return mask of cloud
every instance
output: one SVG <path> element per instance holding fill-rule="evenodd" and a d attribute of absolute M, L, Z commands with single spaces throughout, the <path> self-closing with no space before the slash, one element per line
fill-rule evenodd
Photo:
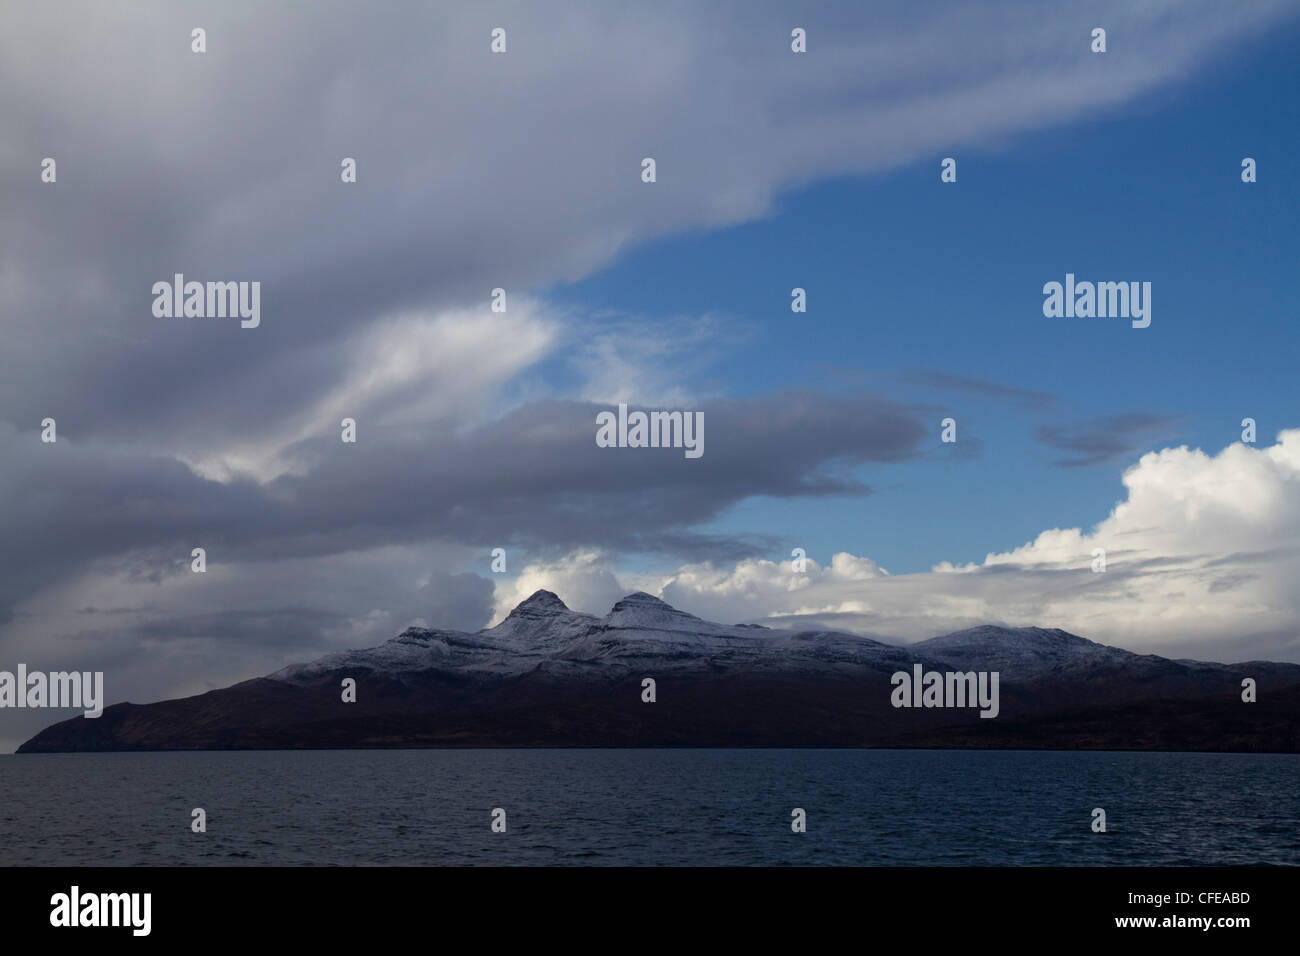
<path fill-rule="evenodd" d="M 227 481 L 244 474 L 263 482 L 288 473 L 301 474 L 306 464 L 292 456 L 295 445 L 326 435 L 337 438 L 344 417 L 357 421 L 362 435 L 374 427 L 417 425 L 439 422 L 461 425 L 481 422 L 490 410 L 501 407 L 511 382 L 547 355 L 557 344 L 559 321 L 535 300 L 517 297 L 506 315 L 471 309 L 454 309 L 431 315 L 418 313 L 399 315 L 364 326 L 329 349 L 305 345 L 286 358 L 283 379 L 294 379 L 293 367 L 332 369 L 338 377 L 333 389 L 300 408 L 290 404 L 291 412 L 265 415 L 245 430 L 255 438 L 235 437 L 181 457 L 201 475 Z M 238 399 L 270 410 L 278 407 L 270 394 L 259 398 L 244 391 Z M 225 400 L 211 403 L 218 409 L 229 406 Z M 239 408 L 229 407 L 230 414 L 240 414 Z M 268 378 L 277 379 L 277 367 Z"/>
<path fill-rule="evenodd" d="M 679 408 L 696 405 L 703 397 L 685 384 L 720 355 L 744 342 L 750 336 L 734 322 L 713 314 L 652 320 L 643 318 L 605 314 L 590 317 L 571 333 L 571 363 L 581 376 L 580 398 L 609 405 L 623 403 Z"/>
<path fill-rule="evenodd" d="M 1167 439 L 1171 430 L 1181 422 L 1181 416 L 1164 416 L 1145 413 L 1128 413 L 1103 417 L 1070 425 L 1041 425 L 1034 431 L 1038 440 L 1052 448 L 1073 453 L 1074 457 L 1059 460 L 1053 463 L 1062 467 L 1078 467 L 1108 463 L 1124 458 L 1158 441 Z"/>
<path fill-rule="evenodd" d="M 927 428 L 911 409 L 874 396 L 827 397 L 808 392 L 791 392 L 740 400 L 720 398 L 705 405 L 704 457 L 689 460 L 673 449 L 604 450 L 595 445 L 596 417 L 603 405 L 555 401 L 525 405 L 474 429 L 439 420 L 418 427 L 360 424 L 357 445 L 344 444 L 336 435 L 297 443 L 287 451 L 301 470 L 262 484 L 248 479 L 214 482 L 178 462 L 129 448 L 61 436 L 56 444 L 42 444 L 35 433 L 0 426 L 0 445 L 6 464 L 0 482 L 8 506 L 0 516 L 0 535 L 14 546 L 5 577 L 23 590 L 91 561 L 113 557 L 167 567 L 188 561 L 190 548 L 203 545 L 231 560 L 269 560 L 325 555 L 436 538 L 479 546 L 596 546 L 655 550 L 664 534 L 674 534 L 673 547 L 685 545 L 687 530 L 744 498 L 858 495 L 871 491 L 851 471 L 861 463 L 904 460 L 915 455 Z"/>
<path fill-rule="evenodd" d="M 200 3 L 9 5 L 0 16 L 0 115 L 5 116 L 6 228 L 0 239 L 0 293 L 9 322 L 0 365 L 0 410 L 15 424 L 54 415 L 82 434 L 182 451 L 187 460 L 259 467 L 267 445 L 304 431 L 358 386 L 358 336 L 399 316 L 486 310 L 491 288 L 520 293 L 588 275 L 634 244 L 768 216 L 779 193 L 826 177 L 877 173 L 968 145 L 1003 144 L 1008 136 L 1114 106 L 1184 77 L 1215 50 L 1293 13 L 1284 2 L 1240 2 L 1226 20 L 1212 2 L 1134 5 L 1119 1 L 1096 4 L 1085 20 L 1035 2 L 959 4 L 937 18 L 911 4 L 812 6 L 798 11 L 811 52 L 789 53 L 791 10 L 782 5 L 676 4 L 653 10 L 574 2 L 567 17 L 535 4 L 479 5 L 377 4 L 361 20 L 343 6 Z M 177 271 L 193 278 L 260 280 L 264 319 L 256 331 L 218 320 L 153 318 L 149 287 Z M 381 335 L 393 355 L 424 355 L 441 346 L 418 321 Z M 1102 59 L 1090 54 L 1085 40 L 1095 20 L 1124 40 Z M 60 165 L 57 185 L 38 182 L 39 160 L 52 153 Z M 190 53 L 188 31 L 201 20 L 208 32 L 208 53 Z M 488 31 L 507 24 L 509 53 L 488 53 Z M 338 181 L 343 156 L 358 159 L 358 183 Z M 657 158 L 659 182 L 640 182 L 640 160 Z M 514 340 L 508 327 L 498 327 L 493 342 L 508 352 Z"/>
<path fill-rule="evenodd" d="M 165 565 L 160 553 L 155 565 L 114 560 L 96 562 L 71 575 L 59 577 L 24 597 L 5 631 L 2 656 L 9 671 L 20 661 L 37 670 L 103 670 L 108 701 L 148 701 L 204 692 L 335 651 L 381 644 L 414 622 L 473 631 L 489 623 L 492 589 L 484 553 L 461 546 L 387 546 L 345 554 L 263 562 L 234 560 L 219 548 L 210 548 L 207 573 L 191 573 L 188 562 Z M 6 710 L 0 723 L 0 749 L 13 747 L 48 723 L 72 714 Z M 165 567 L 159 575 L 133 573 L 143 566 L 154 570 Z"/>
<path fill-rule="evenodd" d="M 744 559 L 729 567 L 713 562 L 692 563 L 660 577 L 641 576 L 635 583 L 688 612 L 723 622 L 760 622 L 788 628 L 836 628 L 911 641 L 984 623 L 1061 627 L 1095 640 L 1145 652 L 1231 661 L 1267 658 L 1300 661 L 1300 602 L 1293 585 L 1300 573 L 1300 430 L 1287 430 L 1266 449 L 1233 443 L 1215 455 L 1183 446 L 1148 453 L 1122 476 L 1128 495 L 1094 528 L 1048 529 L 1018 549 L 990 554 L 978 564 L 939 563 L 927 574 L 892 575 L 868 559 L 841 552 L 826 566 L 809 557 L 805 573 L 795 573 L 789 560 Z M 1106 549 L 1106 572 L 1093 572 L 1093 548 Z"/>
<path fill-rule="evenodd" d="M 575 552 L 550 561 L 543 560 L 530 562 L 514 578 L 502 581 L 495 589 L 493 623 L 499 622 L 518 604 L 539 590 L 549 590 L 559 595 L 571 609 L 602 616 L 626 593 L 615 575 L 613 556 L 598 550 L 590 549 Z"/>

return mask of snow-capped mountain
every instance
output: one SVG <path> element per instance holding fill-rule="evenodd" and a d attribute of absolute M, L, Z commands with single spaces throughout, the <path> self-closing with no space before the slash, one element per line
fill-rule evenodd
<path fill-rule="evenodd" d="M 336 653 L 205 695 L 147 705 L 114 704 L 97 719 L 76 718 L 48 728 L 21 747 L 21 751 L 394 746 L 771 745 L 804 746 L 1138 746 L 1216 749 L 1214 733 L 1231 734 L 1231 749 L 1295 750 L 1300 739 L 1300 666 L 1264 662 L 1230 665 L 1139 655 L 1054 629 L 981 626 L 905 646 L 832 630 L 794 631 L 708 622 L 642 592 L 627 595 L 603 617 L 572 611 L 550 591 L 537 591 L 497 625 L 474 633 L 412 627 L 378 647 Z M 895 708 L 891 702 L 892 674 L 922 671 L 1000 673 L 1000 720 L 981 720 L 973 710 Z M 1240 698 L 1241 681 L 1248 676 L 1259 684 L 1260 701 L 1247 705 Z M 1179 732 L 1212 711 L 1195 740 Z M 345 701 L 339 687 L 349 678 L 356 684 L 356 701 Z M 657 685 L 653 701 L 642 695 L 646 677 Z M 1106 708 L 1127 708 L 1127 716 L 1109 721 Z"/>
<path fill-rule="evenodd" d="M 523 602 L 500 624 L 473 634 L 411 627 L 380 647 L 331 655 L 310 663 L 292 665 L 270 675 L 270 679 L 303 685 L 335 671 L 359 669 L 395 678 L 430 671 L 452 672 L 463 677 L 498 678 L 537 671 L 558 676 L 606 680 L 649 668 L 664 671 L 827 673 L 854 667 L 908 667 L 916 657 L 903 648 L 851 634 L 827 631 L 791 632 L 749 625 L 721 625 L 688 614 L 647 593 L 636 592 L 620 600 L 603 619 L 570 610 L 558 596 L 542 589 Z"/>
<path fill-rule="evenodd" d="M 796 673 L 852 673 L 854 668 L 907 668 L 916 662 L 938 670 L 997 670 L 1004 680 L 1029 681 L 1062 668 L 1108 668 L 1171 665 L 1175 668 L 1223 670 L 1228 665 L 1170 661 L 1100 644 L 1058 629 L 983 625 L 908 645 L 890 644 L 846 632 L 776 630 L 750 624 L 724 625 L 702 620 L 642 591 L 621 599 L 604 618 L 570 610 L 552 591 L 538 590 L 497 626 L 472 633 L 412 627 L 379 647 L 330 655 L 311 663 L 292 665 L 270 675 L 270 679 L 303 684 L 335 671 L 360 669 L 401 679 L 402 675 L 433 670 L 488 677 L 518 676 L 534 671 L 600 679 L 616 678 L 631 670 Z"/>

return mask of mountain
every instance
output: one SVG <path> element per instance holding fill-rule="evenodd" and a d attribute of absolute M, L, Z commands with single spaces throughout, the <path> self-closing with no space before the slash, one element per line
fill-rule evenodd
<path fill-rule="evenodd" d="M 45 729 L 19 748 L 20 753 L 65 751 L 520 746 L 883 746 L 1297 751 L 1300 747 L 1300 665 L 1261 662 L 1227 665 L 1136 654 L 1054 629 L 982 626 L 903 646 L 836 631 L 791 631 L 707 622 L 640 591 L 626 596 L 603 617 L 571 611 L 555 593 L 538 590 L 498 625 L 475 633 L 411 627 L 379 647 L 339 653 L 194 697 L 142 705 L 123 703 L 107 707 L 99 718 L 74 717 Z M 891 675 L 918 666 L 924 671 L 999 673 L 998 716 L 981 719 L 978 708 L 893 707 Z M 1241 682 L 1247 676 L 1257 681 L 1259 702 L 1241 702 Z M 344 702 L 341 687 L 347 677 L 356 682 L 356 702 Z M 643 702 L 643 678 L 654 678 L 656 701 Z"/>

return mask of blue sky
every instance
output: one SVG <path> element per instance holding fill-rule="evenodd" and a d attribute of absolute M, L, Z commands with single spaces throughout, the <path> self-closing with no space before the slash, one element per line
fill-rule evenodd
<path fill-rule="evenodd" d="M 915 461 L 859 469 L 876 494 L 860 499 L 746 500 L 711 526 L 718 531 L 780 534 L 824 561 L 838 549 L 869 554 L 893 573 L 924 571 L 938 561 L 968 562 L 1022 544 L 1045 528 L 1095 523 L 1122 497 L 1120 471 L 1149 449 L 1181 443 L 1215 451 L 1240 437 L 1242 417 L 1255 417 L 1261 442 L 1300 423 L 1295 361 L 1298 279 L 1296 233 L 1300 180 L 1292 171 L 1300 149 L 1295 93 L 1300 28 L 1295 23 L 1245 44 L 1192 78 L 1090 118 L 1020 134 L 988 147 L 958 150 L 958 183 L 939 183 L 941 152 L 904 168 L 864 178 L 840 178 L 780 196 L 771 219 L 647 244 L 585 280 L 545 290 L 547 297 L 586 311 L 613 310 L 652 318 L 714 312 L 745 328 L 745 340 L 720 346 L 690 384 L 701 391 L 744 395 L 781 387 L 831 389 L 858 386 L 934 407 L 935 449 Z M 1152 281 L 1154 323 L 1141 331 L 1120 320 L 1043 318 L 1041 286 L 1071 270 L 1079 279 Z M 1066 426 L 1135 413 L 1166 419 L 1130 435 L 1133 450 L 1094 465 L 1061 467 L 1068 455 L 1034 440 L 1037 424 Z M 901 372 L 935 371 L 1057 397 L 1045 408 L 917 382 Z M 938 444 L 938 420 L 947 414 L 959 420 L 959 441 L 979 440 L 979 457 L 955 457 Z M 787 304 L 794 285 L 808 289 L 809 312 L 794 315 Z M 1258 182 L 1241 183 L 1239 162 L 1248 155 L 1259 164 Z"/>

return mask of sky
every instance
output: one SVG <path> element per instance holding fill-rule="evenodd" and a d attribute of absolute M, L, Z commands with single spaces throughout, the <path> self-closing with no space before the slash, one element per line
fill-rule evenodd
<path fill-rule="evenodd" d="M 1296 352 L 1300 2 L 885 3 L 666 3 L 643 9 L 568 0 L 551 4 L 321 3 L 64 3 L 5 7 L 0 29 L 0 670 L 103 670 L 109 703 L 196 694 L 344 648 L 377 645 L 412 623 L 476 631 L 540 587 L 593 614 L 638 589 L 711 620 L 836 628 L 908 642 L 983 623 L 1054 627 L 1141 652 L 1224 661 L 1300 659 L 1300 436 Z M 702 413 L 705 451 L 597 447 L 596 415 L 618 406 Z M 179 272 L 196 281 L 260 281 L 261 321 L 154 315 L 152 285 Z M 1045 317 L 1043 286 L 1076 279 L 1151 283 L 1151 319 Z M 0 710 L 0 751 L 69 713 Z M 355 419 L 357 442 L 341 442 L 341 419 Z M 356 159 L 357 182 L 342 182 L 342 158 Z M 791 51 L 793 28 L 806 30 L 807 52 Z M 1242 158 L 1256 160 L 1256 182 L 1242 182 Z M 192 571 L 192 548 L 206 549 L 206 572 Z M 805 289 L 807 311 L 792 312 L 792 289 Z"/>

